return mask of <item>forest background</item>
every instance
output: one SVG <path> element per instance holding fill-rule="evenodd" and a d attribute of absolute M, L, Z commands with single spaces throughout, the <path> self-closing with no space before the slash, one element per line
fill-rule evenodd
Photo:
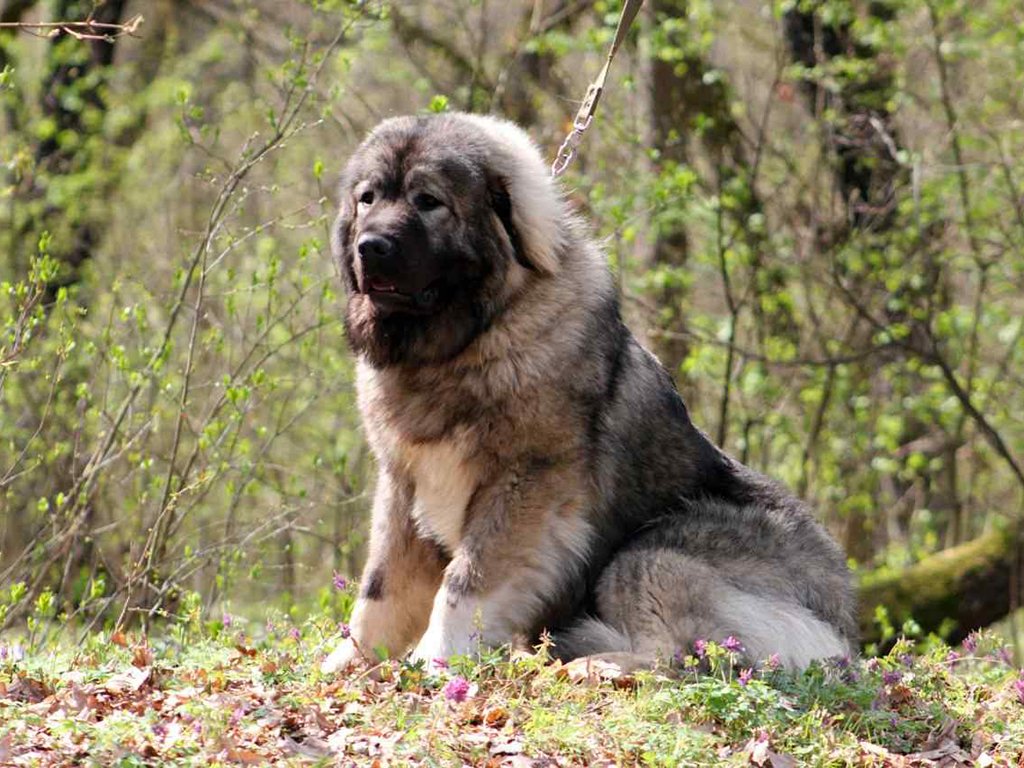
<path fill-rule="evenodd" d="M 1 0 L 0 48 L 0 630 L 55 616 L 80 626 L 151 620 L 200 606 L 212 617 L 331 607 L 337 581 L 356 575 L 364 547 L 372 470 L 353 402 L 353 364 L 339 323 L 344 299 L 328 246 L 336 174 L 359 140 L 385 115 L 453 109 L 496 113 L 521 123 L 552 157 L 613 35 L 620 4 L 598 0 L 443 0 L 428 3 L 238 0 Z M 1024 12 L 1018 0 L 649 0 L 615 65 L 600 113 L 564 183 L 568 197 L 604 244 L 631 325 L 671 371 L 698 425 L 738 458 L 792 486 L 843 544 L 860 578 L 864 640 L 885 645 L 900 631 L 960 641 L 972 628 L 1010 617 L 1021 600 L 1024 481 Z M 127 26 L 103 38 L 40 23 L 86 18 Z"/>

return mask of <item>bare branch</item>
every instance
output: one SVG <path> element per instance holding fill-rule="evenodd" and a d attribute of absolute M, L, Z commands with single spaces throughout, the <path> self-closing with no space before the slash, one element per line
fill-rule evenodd
<path fill-rule="evenodd" d="M 145 19 L 141 14 L 137 14 L 123 23 L 109 23 L 88 19 L 81 21 L 39 22 L 0 22 L 0 29 L 12 29 L 42 38 L 52 38 L 65 34 L 80 40 L 91 40 L 111 42 L 118 37 L 140 37 L 138 30 Z"/>

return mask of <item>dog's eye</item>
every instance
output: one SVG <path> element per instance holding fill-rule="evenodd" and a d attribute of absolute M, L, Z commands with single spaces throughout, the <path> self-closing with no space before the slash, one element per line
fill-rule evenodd
<path fill-rule="evenodd" d="M 373 190 L 365 190 L 360 196 L 358 202 L 363 205 L 371 205 L 374 201 L 375 196 Z"/>
<path fill-rule="evenodd" d="M 427 193 L 419 193 L 414 197 L 413 201 L 416 208 L 422 211 L 429 211 L 434 210 L 442 206 L 443 204 L 439 199 Z"/>

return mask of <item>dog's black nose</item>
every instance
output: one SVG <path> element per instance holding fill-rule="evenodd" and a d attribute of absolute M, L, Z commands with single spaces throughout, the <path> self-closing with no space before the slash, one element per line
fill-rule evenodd
<path fill-rule="evenodd" d="M 358 239 L 357 248 L 360 255 L 364 260 L 378 263 L 394 256 L 397 250 L 397 243 L 391 238 L 377 234 L 364 234 Z"/>

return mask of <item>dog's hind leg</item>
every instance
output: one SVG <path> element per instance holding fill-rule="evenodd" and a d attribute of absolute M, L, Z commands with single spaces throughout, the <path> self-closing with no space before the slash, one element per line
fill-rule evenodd
<path fill-rule="evenodd" d="M 688 652 L 696 640 L 713 640 L 719 642 L 732 635 L 744 646 L 743 656 L 752 664 L 776 654 L 785 667 L 797 669 L 807 666 L 812 660 L 848 654 L 850 648 L 838 631 L 788 596 L 757 593 L 745 590 L 742 584 L 726 580 L 712 562 L 667 548 L 635 548 L 619 554 L 607 567 L 597 586 L 598 618 L 581 621 L 555 640 L 564 642 L 564 651 L 556 651 L 559 656 L 629 651 L 643 656 L 669 658 L 678 652 Z"/>

